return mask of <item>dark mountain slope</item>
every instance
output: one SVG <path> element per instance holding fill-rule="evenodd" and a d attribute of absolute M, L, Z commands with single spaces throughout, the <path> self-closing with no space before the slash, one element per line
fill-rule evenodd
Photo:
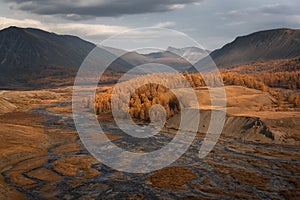
<path fill-rule="evenodd" d="M 283 59 L 294 58 L 300 55 L 300 30 L 284 29 L 275 29 L 273 30 L 269 30 L 257 32 L 246 36 L 238 37 L 232 42 L 224 46 L 220 49 L 213 51 L 210 55 L 218 67 L 230 66 L 234 66 L 258 61 L 265 61 L 279 59 Z"/>
<path fill-rule="evenodd" d="M 74 36 L 60 35 L 43 31 L 38 29 L 10 27 L 1 31 L 0 32 L 0 71 L 7 74 L 37 72 L 52 65 L 57 66 L 71 67 L 74 68 L 79 67 L 81 63 L 86 56 L 95 46 L 95 45 Z"/>

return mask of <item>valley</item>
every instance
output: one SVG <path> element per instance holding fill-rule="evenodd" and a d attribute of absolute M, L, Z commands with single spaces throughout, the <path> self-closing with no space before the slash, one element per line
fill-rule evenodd
<path fill-rule="evenodd" d="M 2 98 L 16 106 L 11 111 L 1 109 L 3 113 L 0 122 L 2 138 L 6 138 L 2 143 L 0 151 L 1 161 L 0 165 L 1 173 L 1 179 L 0 198 L 18 199 L 25 198 L 54 199 L 73 199 L 100 198 L 104 199 L 117 198 L 140 199 L 160 199 L 160 197 L 181 199 L 256 198 L 291 199 L 299 196 L 300 178 L 299 170 L 300 164 L 299 159 L 300 155 L 299 138 L 297 133 L 286 136 L 292 130 L 299 130 L 300 118 L 299 112 L 282 111 L 277 113 L 270 110 L 261 111 L 254 109 L 262 105 L 273 105 L 272 98 L 261 91 L 235 86 L 226 86 L 227 96 L 229 105 L 228 112 L 232 116 L 236 116 L 236 110 L 241 110 L 240 115 L 250 115 L 261 118 L 275 134 L 276 138 L 272 139 L 260 134 L 254 137 L 245 137 L 238 131 L 234 134 L 221 133 L 221 137 L 212 152 L 205 159 L 200 159 L 197 153 L 202 142 L 204 135 L 199 132 L 186 153 L 174 163 L 166 168 L 147 174 L 133 174 L 116 171 L 98 161 L 88 153 L 78 137 L 73 122 L 70 102 L 71 96 L 71 88 L 60 88 L 48 90 L 22 91 L 1 91 Z M 139 150 L 150 151 L 163 145 L 171 139 L 175 133 L 177 129 L 165 127 L 161 133 L 151 138 L 141 141 L 141 145 L 133 145 L 128 135 L 120 131 L 108 117 L 100 122 L 110 139 L 117 145 L 134 151 Z M 202 98 L 202 104 L 205 108 L 205 89 L 198 88 L 199 94 Z M 234 92 L 238 92 L 241 96 L 238 100 Z M 252 99 L 266 99 L 262 101 L 253 102 Z M 274 112 L 278 115 L 269 115 Z"/>

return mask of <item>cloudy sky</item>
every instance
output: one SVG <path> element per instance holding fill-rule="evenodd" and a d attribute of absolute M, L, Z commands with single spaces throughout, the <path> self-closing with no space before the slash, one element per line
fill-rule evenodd
<path fill-rule="evenodd" d="M 211 50 L 218 48 L 231 41 L 237 36 L 247 34 L 261 30 L 286 27 L 289 28 L 300 28 L 300 2 L 297 0 L 253 0 L 249 1 L 233 0 L 187 0 L 183 1 L 177 0 L 59 0 L 61 1 L 51 0 L 46 1 L 40 0 L 0 0 L 0 29 L 10 26 L 30 27 L 39 28 L 61 34 L 70 34 L 79 36 L 94 43 L 98 43 L 111 36 L 131 29 L 143 27 L 156 27 L 173 29 L 184 33 L 196 40 L 204 47 Z M 138 34 L 144 35 L 141 31 Z"/>

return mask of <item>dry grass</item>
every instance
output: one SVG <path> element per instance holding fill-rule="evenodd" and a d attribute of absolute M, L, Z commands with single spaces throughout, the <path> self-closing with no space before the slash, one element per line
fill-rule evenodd
<path fill-rule="evenodd" d="M 25 161 L 20 163 L 15 167 L 12 169 L 8 171 L 8 176 L 10 177 L 10 181 L 15 184 L 25 187 L 25 186 L 28 188 L 32 187 L 36 182 L 35 181 L 24 176 L 23 177 L 23 173 L 31 170 L 42 165 L 43 164 L 48 160 L 46 157 L 42 157 L 40 158 L 36 158 L 28 160 Z"/>
<path fill-rule="evenodd" d="M 7 199 L 11 199 L 24 200 L 25 198 L 23 194 L 15 189 L 15 188 L 12 187 L 7 185 L 4 181 L 1 175 L 0 177 L 0 199 L 4 199 L 3 200 Z"/>
<path fill-rule="evenodd" d="M 77 152 L 81 149 L 79 145 L 76 143 L 72 143 L 70 144 L 62 145 L 54 149 L 54 153 L 58 155 L 68 154 L 73 153 L 73 154 Z"/>
<path fill-rule="evenodd" d="M 186 167 L 182 166 L 177 166 L 175 167 L 170 167 L 164 168 L 152 174 L 147 177 L 147 182 L 150 182 L 153 186 L 161 188 L 176 190 L 183 190 L 187 189 L 183 186 L 187 183 L 197 178 L 197 176 L 193 171 Z"/>
<path fill-rule="evenodd" d="M 28 173 L 26 174 L 30 177 L 38 179 L 43 181 L 52 182 L 60 181 L 61 179 L 62 178 L 55 173 L 45 168 L 41 168 L 36 170 L 31 171 Z"/>
<path fill-rule="evenodd" d="M 43 128 L 37 125 L 39 124 L 35 122 L 34 123 L 34 119 L 42 119 L 42 117 L 38 115 L 33 115 L 20 112 L 18 113 L 8 113 L 1 116 L 4 117 L 0 119 L 0 139 L 1 143 L 0 150 L 0 170 L 6 166 L 18 162 L 22 160 L 32 158 L 37 156 L 41 156 L 47 153 L 47 149 L 49 146 L 49 136 L 45 133 Z"/>
<path fill-rule="evenodd" d="M 244 190 L 239 189 L 235 188 L 234 192 L 227 191 L 224 189 L 217 187 L 210 187 L 206 186 L 201 183 L 194 183 L 190 186 L 195 189 L 210 194 L 220 196 L 220 198 L 225 196 L 229 196 L 233 198 L 240 199 L 249 199 L 254 198 L 253 194 Z"/>
<path fill-rule="evenodd" d="M 101 173 L 100 172 L 96 170 L 91 168 L 91 165 L 97 162 L 94 157 L 83 155 L 78 155 L 80 156 L 75 156 L 65 157 L 55 161 L 53 164 L 54 169 L 59 173 L 63 175 L 73 177 L 77 177 L 92 178 L 99 175 Z"/>
<path fill-rule="evenodd" d="M 52 107 L 45 109 L 51 113 L 60 114 L 66 114 L 72 112 L 72 106 L 62 106 L 58 107 Z"/>
<path fill-rule="evenodd" d="M 222 176 L 226 176 L 228 175 L 232 177 L 241 184 L 253 186 L 259 189 L 264 190 L 269 182 L 269 178 L 249 169 L 247 169 L 240 167 L 224 165 L 210 160 L 208 160 L 207 163 L 213 166 L 216 173 L 222 175 Z"/>

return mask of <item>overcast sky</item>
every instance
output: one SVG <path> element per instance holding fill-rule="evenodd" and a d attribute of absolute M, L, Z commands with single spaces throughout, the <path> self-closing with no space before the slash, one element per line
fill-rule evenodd
<path fill-rule="evenodd" d="M 295 29 L 300 28 L 300 1 L 296 0 L 253 0 L 249 1 L 233 0 L 188 0 L 184 1 L 176 0 L 59 0 L 50 0 L 46 1 L 40 0 L 14 0 L 10 1 L 6 0 L 0 0 L 0 29 L 10 26 L 31 27 L 39 28 L 61 34 L 70 34 L 78 36 L 95 43 L 99 43 L 103 40 L 115 34 L 135 28 L 146 27 L 157 27 L 173 29 L 184 33 L 195 39 L 205 48 L 211 50 L 218 48 L 231 41 L 237 36 L 247 34 L 261 30 L 286 27 Z"/>

